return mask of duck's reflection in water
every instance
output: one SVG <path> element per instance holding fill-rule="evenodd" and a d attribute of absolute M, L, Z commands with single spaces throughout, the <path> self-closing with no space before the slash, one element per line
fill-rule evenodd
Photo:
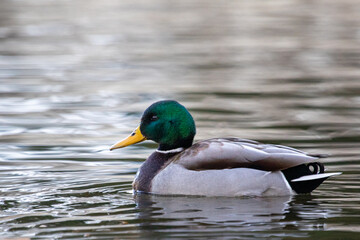
<path fill-rule="evenodd" d="M 288 210 L 291 197 L 289 196 L 282 197 L 242 198 L 229 198 L 221 197 L 217 198 L 213 197 L 209 198 L 205 197 L 175 197 L 161 196 L 146 194 L 136 194 L 135 200 L 140 211 L 138 216 L 145 225 L 151 224 L 173 226 L 206 225 L 214 225 L 223 227 L 258 225 L 260 231 L 268 229 L 267 223 L 276 222 L 285 218 L 285 214 Z"/>
<path fill-rule="evenodd" d="M 326 204 L 326 199 L 321 199 L 308 195 L 300 195 L 279 197 L 233 198 L 219 197 L 219 198 L 172 196 L 161 196 L 146 194 L 136 194 L 135 199 L 138 210 L 138 218 L 140 230 L 144 236 L 151 237 L 155 237 L 162 234 L 178 236 L 185 236 L 190 230 L 193 234 L 197 233 L 202 236 L 212 236 L 226 232 L 234 236 L 247 239 L 254 237 L 268 238 L 276 236 L 280 238 L 285 231 L 288 236 L 297 237 L 311 236 L 311 233 L 320 229 L 327 229 L 326 219 L 339 216 L 342 210 L 329 208 Z"/>

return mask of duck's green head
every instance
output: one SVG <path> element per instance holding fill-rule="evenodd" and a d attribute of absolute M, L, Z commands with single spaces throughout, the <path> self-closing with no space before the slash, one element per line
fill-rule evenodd
<path fill-rule="evenodd" d="M 175 101 L 166 100 L 157 102 L 148 107 L 143 114 L 140 125 L 128 138 L 113 145 L 110 150 L 123 147 L 148 139 L 159 143 L 159 150 L 169 150 L 182 147 L 186 148 L 191 146 L 196 132 L 194 120 L 184 106 Z"/>

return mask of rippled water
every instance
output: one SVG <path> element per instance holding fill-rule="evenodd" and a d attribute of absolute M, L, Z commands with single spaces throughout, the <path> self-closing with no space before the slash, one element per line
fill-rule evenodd
<path fill-rule="evenodd" d="M 359 157 L 360 141 L 360 5 L 357 0 L 335 1 L 167 1 L 163 0 L 135 1 L 115 1 L 19 0 L 21 1 L 0 1 L 0 238 L 107 238 L 132 239 L 136 238 L 245 239 L 275 238 L 356 239 L 360 228 L 360 161 Z M 157 145 L 147 142 L 113 152 L 107 151 L 110 145 L 129 134 L 138 123 L 142 112 L 148 105 L 159 99 L 176 99 L 189 108 L 197 123 L 197 140 L 222 136 L 234 136 L 287 145 L 313 153 L 327 153 L 332 155 L 324 161 L 329 171 L 343 171 L 342 175 L 328 180 L 312 194 L 281 198 L 221 198 L 165 197 L 146 195 L 132 197 L 131 184 L 137 169 Z"/>

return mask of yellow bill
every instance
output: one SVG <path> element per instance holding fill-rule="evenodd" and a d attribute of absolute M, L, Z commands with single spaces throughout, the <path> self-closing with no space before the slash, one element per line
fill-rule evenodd
<path fill-rule="evenodd" d="M 119 148 L 121 148 L 146 140 L 146 137 L 143 136 L 140 130 L 140 126 L 139 126 L 125 139 L 121 141 L 116 143 L 112 146 L 110 147 L 110 151 Z"/>

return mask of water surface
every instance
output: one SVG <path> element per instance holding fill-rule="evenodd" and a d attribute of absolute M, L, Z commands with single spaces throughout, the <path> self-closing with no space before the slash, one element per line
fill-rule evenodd
<path fill-rule="evenodd" d="M 250 239 L 273 238 L 356 239 L 360 228 L 359 156 L 360 142 L 360 5 L 356 0 L 338 1 L 215 1 L 168 1 L 162 0 L 140 1 L 74 1 L 23 0 L 22 1 L 0 1 L 0 238 L 67 239 L 71 238 L 148 239 L 162 238 L 217 239 Z M 138 125 L 141 114 L 148 105 L 160 99 L 176 99 L 186 106 L 194 117 L 197 125 L 197 140 L 209 138 L 234 136 L 296 147 L 308 152 L 331 154 L 324 162 L 328 171 L 343 171 L 342 175 L 330 179 L 310 195 L 275 198 L 224 198 L 168 197 L 141 195 L 134 198 L 131 191 L 131 183 L 139 166 L 156 147 L 155 143 L 147 142 L 112 152 L 107 149 L 116 141 L 126 136 Z"/>

